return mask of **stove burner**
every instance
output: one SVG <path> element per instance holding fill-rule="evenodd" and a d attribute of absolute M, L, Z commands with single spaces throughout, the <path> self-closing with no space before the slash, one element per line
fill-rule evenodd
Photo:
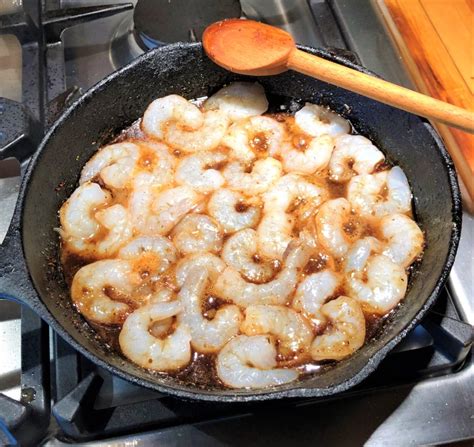
<path fill-rule="evenodd" d="M 188 42 L 200 40 L 204 29 L 213 22 L 227 18 L 241 17 L 241 8 L 239 0 L 208 0 L 204 1 L 194 0 L 139 0 L 134 10 L 134 28 L 138 43 L 145 50 L 159 46 L 163 44 L 181 41 Z"/>

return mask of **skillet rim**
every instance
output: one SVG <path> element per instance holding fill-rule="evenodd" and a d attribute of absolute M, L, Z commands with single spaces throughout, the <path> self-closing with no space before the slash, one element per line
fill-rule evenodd
<path fill-rule="evenodd" d="M 67 108 L 53 124 L 45 135 L 30 162 L 23 178 L 18 201 L 20 226 L 21 252 L 34 296 L 27 304 L 38 310 L 41 318 L 79 352 L 94 363 L 115 375 L 132 383 L 156 391 L 183 398 L 205 401 L 234 402 L 244 402 L 296 397 L 322 397 L 342 392 L 358 384 L 375 370 L 387 353 L 394 348 L 421 319 L 433 304 L 445 284 L 454 261 L 460 239 L 462 220 L 462 209 L 460 191 L 454 165 L 441 139 L 434 129 L 424 118 L 418 117 L 432 137 L 441 157 L 442 164 L 448 175 L 452 201 L 451 216 L 453 222 L 447 256 L 442 266 L 442 272 L 430 294 L 413 319 L 409 321 L 401 331 L 371 356 L 362 368 L 346 380 L 326 388 L 308 387 L 293 388 L 280 391 L 274 390 L 266 392 L 259 390 L 261 394 L 252 394 L 252 390 L 248 390 L 248 394 L 232 394 L 232 390 L 226 390 L 226 394 L 220 394 L 215 390 L 196 389 L 192 391 L 168 385 L 159 384 L 155 381 L 138 377 L 111 364 L 89 350 L 66 330 L 53 315 L 42 299 L 34 284 L 26 259 L 23 237 L 23 213 L 30 186 L 30 178 L 37 165 L 41 160 L 42 153 L 51 138 L 62 124 L 81 104 L 116 77 L 148 59 L 153 59 L 156 53 L 177 49 L 193 49 L 202 47 L 202 43 L 175 43 L 148 51 L 118 70 L 113 72 L 90 88 Z M 345 65 L 373 76 L 380 76 L 342 56 L 332 54 L 329 49 L 311 47 L 298 45 L 299 49 Z"/>

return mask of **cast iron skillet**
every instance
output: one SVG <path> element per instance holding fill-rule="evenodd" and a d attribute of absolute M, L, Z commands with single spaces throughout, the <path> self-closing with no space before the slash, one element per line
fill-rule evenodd
<path fill-rule="evenodd" d="M 428 123 L 420 118 L 336 87 L 293 72 L 258 79 L 267 92 L 326 105 L 351 120 L 356 130 L 371 139 L 386 155 L 389 161 L 401 166 L 409 180 L 413 191 L 417 218 L 426 235 L 427 246 L 421 263 L 412 278 L 408 294 L 397 312 L 387 321 L 379 335 L 352 356 L 322 373 L 294 383 L 263 390 L 235 390 L 207 389 L 164 376 L 154 375 L 127 362 L 116 353 L 107 351 L 90 328 L 73 308 L 58 263 L 58 209 L 76 186 L 81 168 L 97 149 L 143 114 L 147 105 L 155 98 L 174 93 L 193 98 L 211 94 L 226 83 L 245 78 L 220 69 L 205 57 L 200 44 L 174 44 L 147 53 L 96 85 L 68 109 L 51 128 L 33 158 L 24 177 L 13 221 L 0 252 L 0 294 L 31 306 L 48 324 L 81 353 L 110 372 L 139 385 L 178 396 L 205 400 L 226 401 L 246 401 L 285 397 L 330 395 L 347 389 L 367 377 L 387 354 L 421 318 L 436 299 L 452 266 L 460 235 L 461 215 L 460 195 L 453 165 L 439 138 Z M 327 51 L 301 47 L 306 51 L 366 72 L 367 70 Z"/>

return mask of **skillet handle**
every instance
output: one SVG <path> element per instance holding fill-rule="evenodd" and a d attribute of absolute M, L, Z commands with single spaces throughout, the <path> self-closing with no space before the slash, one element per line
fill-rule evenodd
<path fill-rule="evenodd" d="M 12 300 L 31 306 L 38 300 L 30 280 L 22 250 L 20 226 L 21 219 L 21 207 L 18 200 L 6 235 L 0 246 L 0 298 Z M 36 142 L 41 139 L 41 128 L 28 111 L 22 104 L 5 98 L 0 98 L 0 160 L 12 157 L 16 158 L 22 165 L 22 175 L 31 156 L 35 151 L 37 146 Z"/>
<path fill-rule="evenodd" d="M 40 141 L 41 137 L 41 126 L 32 116 L 24 105 L 6 98 L 0 98 L 0 160 L 12 157 L 17 159 L 22 164 L 28 161 L 37 148 L 36 142 Z"/>
<path fill-rule="evenodd" d="M 26 263 L 22 252 L 20 231 L 19 226 L 19 217 L 20 211 L 17 203 L 14 215 L 7 233 L 4 240 L 0 246 L 0 299 L 6 299 L 15 301 L 32 306 L 34 297 L 34 289 L 29 279 L 29 275 L 26 267 Z"/>
<path fill-rule="evenodd" d="M 0 245 L 0 299 L 6 299 L 18 302 L 33 308 L 37 308 L 42 305 L 31 282 L 25 259 L 23 253 L 22 247 L 20 226 L 21 210 L 20 202 L 18 200 L 12 220 L 4 240 Z"/>

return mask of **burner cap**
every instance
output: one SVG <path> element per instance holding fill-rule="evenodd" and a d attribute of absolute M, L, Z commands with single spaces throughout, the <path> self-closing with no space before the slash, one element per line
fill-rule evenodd
<path fill-rule="evenodd" d="M 239 0 L 138 0 L 134 12 L 134 23 L 135 29 L 146 48 L 152 48 L 164 43 L 171 43 L 181 41 L 196 41 L 201 39 L 204 29 L 211 23 L 227 18 L 237 18 L 241 16 L 241 8 Z"/>

